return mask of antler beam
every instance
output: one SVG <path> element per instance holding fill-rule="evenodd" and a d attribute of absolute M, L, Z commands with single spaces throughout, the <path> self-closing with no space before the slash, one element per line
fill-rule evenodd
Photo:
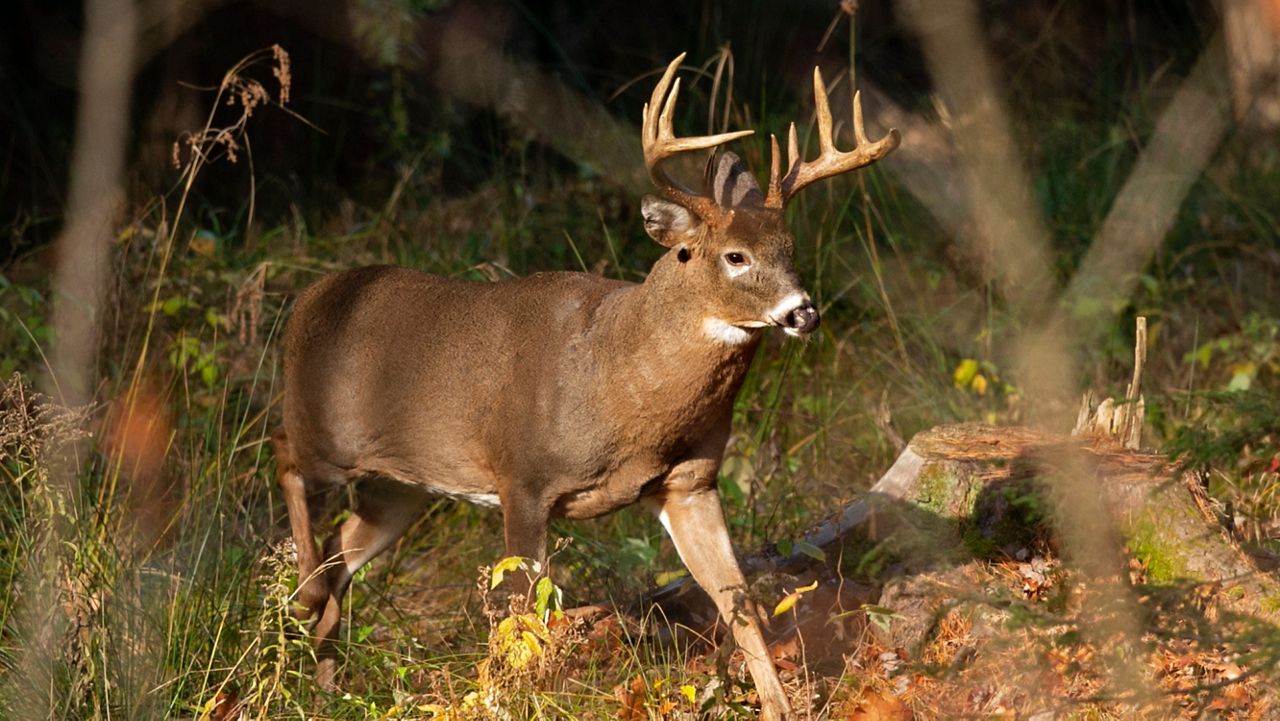
<path fill-rule="evenodd" d="M 642 144 L 646 167 L 653 183 L 666 197 L 692 210 L 706 221 L 713 220 L 719 209 L 710 197 L 694 192 L 683 186 L 659 167 L 663 160 L 682 152 L 712 148 L 752 134 L 752 129 L 707 136 L 676 138 L 673 129 L 673 117 L 680 86 L 678 77 L 672 82 L 678 68 L 687 54 L 682 53 L 670 63 L 661 79 L 654 89 L 649 102 L 644 107 L 642 118 Z"/>
<path fill-rule="evenodd" d="M 788 169 L 785 176 L 781 175 L 779 149 L 776 137 L 771 138 L 771 171 L 768 194 L 765 201 L 766 207 L 781 208 L 802 189 L 815 181 L 841 174 L 872 164 L 896 149 L 900 143 L 900 135 L 896 129 L 890 129 L 884 137 L 872 144 L 866 135 L 859 92 L 855 91 L 853 106 L 853 120 L 856 146 L 852 151 L 841 152 L 834 145 L 832 118 L 824 82 L 819 69 L 815 66 L 813 79 L 820 151 L 819 157 L 813 161 L 804 161 L 798 148 L 796 127 L 794 121 L 790 126 L 788 136 Z"/>

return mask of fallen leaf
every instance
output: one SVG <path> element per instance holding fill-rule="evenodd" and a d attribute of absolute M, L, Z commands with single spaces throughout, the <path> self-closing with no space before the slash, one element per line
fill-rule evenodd
<path fill-rule="evenodd" d="M 847 704 L 842 712 L 844 721 L 913 721 L 914 715 L 910 708 L 899 699 L 872 691 L 865 693 L 856 700 Z"/>

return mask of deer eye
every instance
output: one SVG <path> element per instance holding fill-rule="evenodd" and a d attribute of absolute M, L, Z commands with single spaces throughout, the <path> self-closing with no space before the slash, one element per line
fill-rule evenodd
<path fill-rule="evenodd" d="M 749 266 L 751 262 L 750 258 L 745 253 L 733 251 L 725 254 L 724 258 L 730 266 L 741 267 Z"/>

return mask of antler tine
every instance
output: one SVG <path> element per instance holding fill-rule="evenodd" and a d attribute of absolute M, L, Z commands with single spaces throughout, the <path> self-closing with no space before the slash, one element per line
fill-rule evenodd
<path fill-rule="evenodd" d="M 788 137 L 788 177 L 793 177 L 798 164 L 802 163 L 802 158 L 798 146 L 796 125 L 793 121 L 789 126 Z"/>
<path fill-rule="evenodd" d="M 827 93 L 819 68 L 815 66 L 813 76 L 813 82 L 815 101 L 815 109 L 819 132 L 820 158 L 836 153 L 833 138 L 833 126 Z"/>
<path fill-rule="evenodd" d="M 783 190 L 789 183 L 793 182 L 799 155 L 795 122 L 791 122 L 788 132 L 787 170 L 786 177 L 782 175 L 780 164 L 781 156 L 776 136 L 771 136 L 771 157 L 770 178 L 768 190 L 764 203 L 764 207 L 775 208 L 782 208 L 786 200 Z"/>
<path fill-rule="evenodd" d="M 645 106 L 642 115 L 642 144 L 645 161 L 651 180 L 664 195 L 702 215 L 711 215 L 716 207 L 711 198 L 690 191 L 658 167 L 662 161 L 680 152 L 708 149 L 753 134 L 753 129 L 713 135 L 677 138 L 673 130 L 674 111 L 680 89 L 680 79 L 674 77 L 686 54 L 682 53 L 670 63 Z"/>
<path fill-rule="evenodd" d="M 771 176 L 770 192 L 764 204 L 770 207 L 782 207 L 802 189 L 815 181 L 847 172 L 872 164 L 896 149 L 900 143 L 900 135 L 896 129 L 890 129 L 884 137 L 873 143 L 867 138 L 863 121 L 860 92 L 855 91 L 853 106 L 853 121 L 856 146 L 852 151 L 841 152 L 834 145 L 832 119 L 826 88 L 819 69 L 814 67 L 814 91 L 820 150 L 819 157 L 812 162 L 804 161 L 799 152 L 794 122 L 790 128 L 788 142 L 788 173 L 781 180 L 775 193 L 775 182 Z"/>
<path fill-rule="evenodd" d="M 860 90 L 855 90 L 853 105 L 853 113 L 855 140 L 858 147 L 869 145 L 870 141 L 866 135 L 863 120 L 863 111 L 861 103 L 861 95 Z M 896 129 L 891 129 L 890 134 L 896 134 Z"/>
<path fill-rule="evenodd" d="M 770 136 L 771 147 L 770 152 L 770 176 L 765 203 L 765 207 L 781 207 L 781 205 L 773 206 L 769 205 L 771 200 L 781 198 L 781 158 L 779 146 L 776 135 L 772 134 Z"/>

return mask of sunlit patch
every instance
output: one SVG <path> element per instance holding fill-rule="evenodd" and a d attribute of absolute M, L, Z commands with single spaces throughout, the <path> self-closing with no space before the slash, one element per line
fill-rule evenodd
<path fill-rule="evenodd" d="M 749 341 L 752 336 L 750 331 L 737 327 L 717 318 L 709 318 L 703 319 L 703 331 L 709 338 L 723 344 L 732 346 L 741 345 Z"/>

